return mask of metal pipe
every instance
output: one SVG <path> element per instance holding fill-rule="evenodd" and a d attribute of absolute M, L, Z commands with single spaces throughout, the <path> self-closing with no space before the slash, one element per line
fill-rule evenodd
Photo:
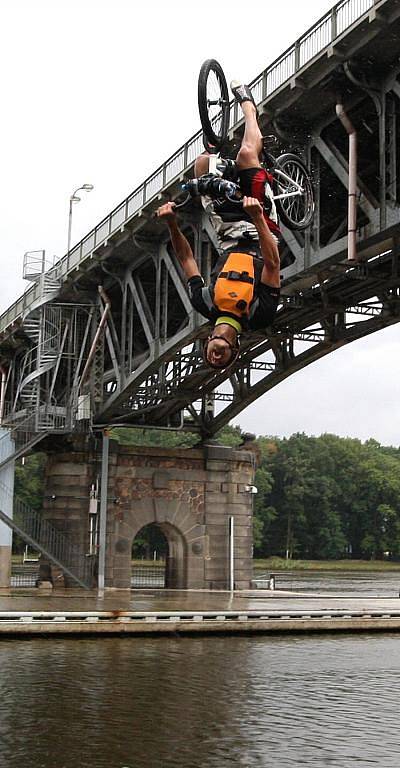
<path fill-rule="evenodd" d="M 336 105 L 336 113 L 349 136 L 349 159 L 348 163 L 349 167 L 348 196 L 348 261 L 357 261 L 356 242 L 357 216 L 357 133 L 342 105 L 339 101 Z"/>
<path fill-rule="evenodd" d="M 275 590 L 275 574 L 270 574 L 269 579 L 269 590 L 271 591 Z"/>
<path fill-rule="evenodd" d="M 109 452 L 109 437 L 107 433 L 103 431 L 102 450 L 101 477 L 100 486 L 100 510 L 99 533 L 99 547 L 98 570 L 98 590 L 100 594 L 104 592 L 105 582 L 105 568 L 106 546 L 107 500 L 108 502 L 108 474 Z"/>
<path fill-rule="evenodd" d="M 0 366 L 1 379 L 0 394 L 0 427 L 2 423 L 4 415 L 5 399 L 6 388 L 7 370 L 2 366 Z"/>
<path fill-rule="evenodd" d="M 234 590 L 234 517 L 229 515 L 229 588 L 232 593 Z"/>
<path fill-rule="evenodd" d="M 105 304 L 105 307 L 100 322 L 93 340 L 85 366 L 81 378 L 79 389 L 80 390 L 86 379 L 94 357 L 97 345 L 111 309 L 111 302 L 109 298 L 102 287 L 103 286 L 98 286 L 98 291 Z"/>

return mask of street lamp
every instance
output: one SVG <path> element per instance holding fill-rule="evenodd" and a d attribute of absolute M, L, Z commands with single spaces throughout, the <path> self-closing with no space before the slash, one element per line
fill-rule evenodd
<path fill-rule="evenodd" d="M 68 234 L 68 240 L 67 255 L 69 255 L 71 244 L 72 222 L 72 208 L 74 203 L 78 203 L 81 199 L 76 193 L 82 190 L 89 192 L 95 188 L 92 184 L 84 184 L 76 189 L 70 197 L 69 202 L 69 211 Z"/>

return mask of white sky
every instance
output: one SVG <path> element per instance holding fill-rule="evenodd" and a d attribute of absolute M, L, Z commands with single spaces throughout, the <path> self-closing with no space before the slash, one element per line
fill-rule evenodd
<path fill-rule="evenodd" d="M 0 0 L 0 70 L 2 74 L 0 138 L 0 262 L 4 278 L 0 284 L 0 312 L 27 287 L 21 276 L 24 251 L 45 248 L 47 258 L 60 257 L 66 252 L 69 196 L 76 187 L 89 182 L 96 187 L 74 207 L 73 243 L 80 239 L 200 127 L 197 109 L 197 75 L 202 61 L 211 57 L 219 59 L 229 80 L 238 77 L 249 82 L 335 4 L 329 0 L 281 0 L 275 3 L 257 0 L 248 5 L 241 0 L 204 0 L 196 4 L 181 0 L 149 0 L 144 4 L 130 0 Z M 383 443 L 399 445 L 399 329 L 395 326 L 337 352 L 293 376 L 240 415 L 237 421 L 243 428 L 261 434 L 289 435 L 295 430 L 317 435 L 325 431 L 367 439 L 371 435 Z"/>

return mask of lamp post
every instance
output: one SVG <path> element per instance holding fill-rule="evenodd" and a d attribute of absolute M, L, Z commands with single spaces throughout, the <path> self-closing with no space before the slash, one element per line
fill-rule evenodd
<path fill-rule="evenodd" d="M 73 204 L 79 202 L 81 198 L 76 193 L 82 190 L 89 192 L 95 188 L 92 184 L 85 184 L 74 190 L 74 191 L 69 200 L 69 210 L 68 233 L 68 237 L 67 256 L 70 252 L 71 243 L 72 225 L 72 212 Z"/>

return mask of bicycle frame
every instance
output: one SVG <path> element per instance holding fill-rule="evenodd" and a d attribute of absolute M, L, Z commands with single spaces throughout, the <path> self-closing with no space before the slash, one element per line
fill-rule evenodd
<path fill-rule="evenodd" d="M 293 192 L 285 192 L 276 196 L 273 192 L 273 199 L 275 200 L 286 199 L 290 197 L 298 196 L 304 193 L 304 188 L 290 177 L 278 168 L 274 168 L 271 174 L 274 177 L 280 177 L 284 179 L 289 182 L 291 186 L 295 188 Z"/>
<path fill-rule="evenodd" d="M 272 197 L 274 201 L 302 195 L 304 193 L 304 189 L 301 185 L 286 174 L 277 167 L 273 166 L 274 167 L 268 171 L 277 182 L 279 185 L 279 177 L 283 179 L 290 184 L 293 189 L 291 192 L 285 192 L 276 195 L 271 187 Z M 208 160 L 208 173 L 218 175 L 216 176 L 221 176 L 221 174 L 218 170 L 218 163 L 221 158 L 220 153 L 210 154 Z"/>

